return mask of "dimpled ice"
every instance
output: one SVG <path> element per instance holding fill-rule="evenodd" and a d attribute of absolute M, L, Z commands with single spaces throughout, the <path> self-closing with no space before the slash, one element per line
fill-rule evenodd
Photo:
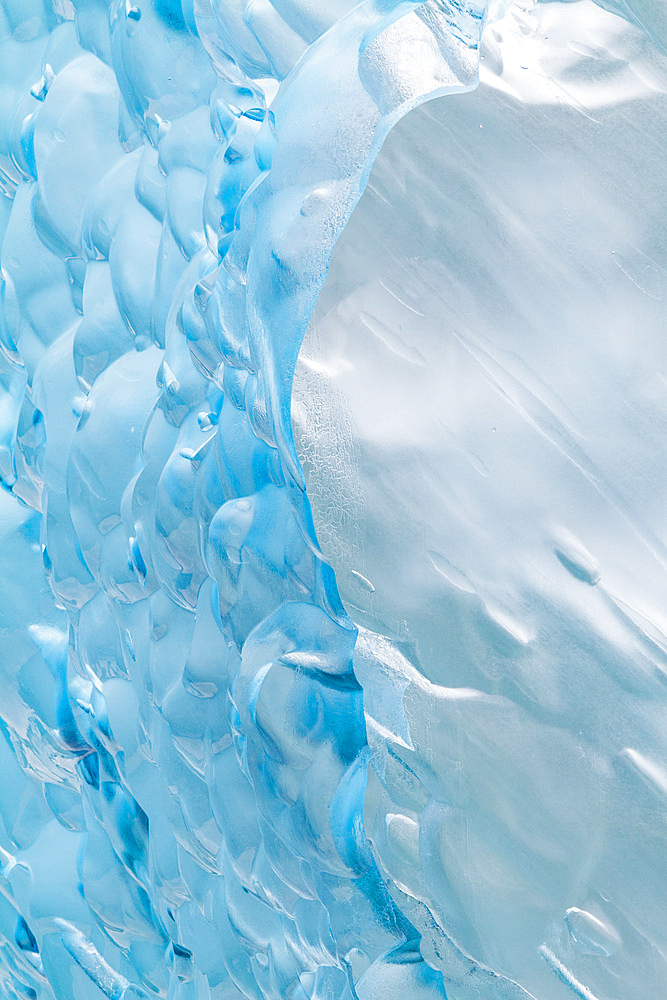
<path fill-rule="evenodd" d="M 429 405 L 409 379 L 425 358 L 410 341 L 409 320 L 437 306 L 445 278 L 427 281 L 410 256 L 399 300 L 385 281 L 392 307 L 348 290 L 371 280 L 374 263 L 349 252 L 347 284 L 329 348 L 344 329 L 353 340 L 333 359 L 312 344 L 327 318 L 324 295 L 298 359 L 338 239 L 359 201 L 383 141 L 401 116 L 429 98 L 468 102 L 477 83 L 480 51 L 515 109 L 530 102 L 530 85 L 516 83 L 536 44 L 588 53 L 584 77 L 603 89 L 621 65 L 642 108 L 645 144 L 658 115 L 646 95 L 664 92 L 664 23 L 657 3 L 547 4 L 538 18 L 522 7 L 504 21 L 504 0 L 321 0 L 0 0 L 0 380 L 0 993 L 3 1000 L 440 1000 L 660 1000 L 667 995 L 664 844 L 666 798 L 664 618 L 601 588 L 599 560 L 568 526 L 554 525 L 548 566 L 519 548 L 517 571 L 492 560 L 494 537 L 507 546 L 502 527 L 467 509 L 477 533 L 469 564 L 450 539 L 464 520 L 422 489 L 420 469 L 406 468 L 392 420 L 421 434 Z M 594 485 L 602 478 L 577 430 L 565 433 L 539 387 L 462 332 L 457 340 L 521 415 Z M 594 123 L 566 64 L 554 67 L 540 51 L 533 60 L 534 120 L 560 101 Z M 450 123 L 447 168 L 453 202 L 475 170 L 503 176 L 502 149 L 525 141 L 512 138 L 466 160 L 467 131 Z M 654 304 L 638 321 L 653 330 L 663 296 L 656 249 L 615 264 Z M 420 165 L 412 191 L 390 159 L 390 212 L 423 188 L 420 219 L 449 211 Z M 643 381 L 634 440 L 665 430 L 660 381 Z M 632 562 L 632 541 L 656 557 L 644 577 L 657 593 L 667 560 L 660 539 L 637 521 L 622 556 Z M 395 262 L 412 237 L 396 213 L 367 252 Z M 509 612 L 523 566 L 553 618 Z M 527 497 L 521 516 L 531 523 L 530 447 L 503 460 Z M 327 384 L 340 371 L 366 371 L 357 319 L 374 338 L 365 385 Z M 362 405 L 386 396 L 374 459 Z M 483 96 L 470 113 L 504 129 L 508 113 Z M 424 570 L 409 560 L 424 549 L 449 602 L 422 584 Z M 519 245 L 534 246 L 518 214 L 504 223 Z M 378 343 L 400 362 L 397 396 Z M 618 517 L 632 523 L 633 511 L 602 483 Z M 370 242 L 381 211 L 362 200 Z M 382 494 L 374 469 L 396 470 L 396 482 Z M 419 139 L 403 132 L 404 154 L 418 163 Z M 527 203 L 546 206 L 533 176 Z M 465 492 L 465 477 L 453 464 L 445 473 Z M 594 29 L 576 36 L 583 13 Z"/>

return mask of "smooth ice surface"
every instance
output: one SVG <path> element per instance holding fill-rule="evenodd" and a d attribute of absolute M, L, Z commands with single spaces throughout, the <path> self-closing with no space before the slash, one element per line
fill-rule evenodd
<path fill-rule="evenodd" d="M 573 2 L 514 8 L 405 0 L 219 0 L 124 2 L 3 0 L 0 10 L 0 346 L 0 698 L 0 991 L 2 997 L 53 1000 L 405 1000 L 660 1000 L 667 993 L 665 892 L 665 468 L 664 244 L 665 20 L 661 3 Z"/>
<path fill-rule="evenodd" d="M 516 979 L 537 997 L 579 996 L 638 998 L 665 995 L 665 809 L 667 736 L 665 691 L 667 442 L 665 99 L 661 66 L 638 30 L 587 2 L 513 10 L 485 36 L 480 87 L 474 94 L 440 100 L 403 120 L 388 140 L 365 195 L 340 241 L 301 353 L 294 397 L 295 423 L 318 534 L 351 617 L 363 627 L 356 653 L 376 768 L 367 798 L 366 827 L 383 867 L 405 899 L 404 909 L 428 940 L 428 917 L 414 906 L 419 899 L 476 959 Z M 392 638 L 398 651 L 385 686 L 378 685 L 373 662 L 378 632 Z M 420 793 L 405 795 L 405 784 L 417 773 Z M 406 742 L 392 747 L 387 730 Z"/>

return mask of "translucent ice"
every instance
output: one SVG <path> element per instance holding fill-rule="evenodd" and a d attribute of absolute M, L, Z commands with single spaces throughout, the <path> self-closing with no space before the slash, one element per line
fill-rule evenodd
<path fill-rule="evenodd" d="M 664 15 L 659 3 L 554 3 L 504 12 L 505 4 L 402 0 L 138 0 L 3 0 L 0 9 L 0 299 L 0 671 L 0 994 L 23 1000 L 233 1000 L 520 1000 L 660 1000 L 667 993 L 665 885 L 665 714 L 664 497 L 665 384 L 662 148 L 665 117 Z M 361 199 L 384 138 L 397 125 Z"/>

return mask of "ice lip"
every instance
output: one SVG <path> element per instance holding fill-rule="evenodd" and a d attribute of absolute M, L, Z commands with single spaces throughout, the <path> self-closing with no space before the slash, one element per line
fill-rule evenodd
<path fill-rule="evenodd" d="M 613 363 L 640 366 L 645 452 L 633 454 L 622 434 L 610 451 L 591 455 L 569 392 L 551 391 L 542 358 L 503 348 L 463 322 L 493 303 L 517 330 L 519 310 L 504 309 L 531 270 L 512 267 L 512 239 L 547 270 L 555 245 L 577 246 L 554 203 L 578 188 L 579 162 L 547 191 L 527 154 L 516 177 L 535 224 L 505 210 L 495 231 L 501 272 L 435 326 L 453 325 L 458 362 L 480 372 L 471 401 L 460 378 L 457 419 L 430 424 L 427 392 L 447 369 L 417 337 L 430 323 L 434 291 L 409 259 L 402 282 L 361 280 L 371 263 L 357 256 L 339 317 L 372 345 L 359 414 L 346 407 L 345 388 L 360 371 L 353 349 L 309 361 L 310 383 L 293 371 L 337 241 L 360 198 L 385 137 L 403 115 L 430 97 L 462 95 L 476 86 L 482 31 L 506 5 L 284 0 L 59 2 L 53 7 L 8 0 L 0 16 L 0 87 L 9 104 L 1 128 L 0 400 L 0 536 L 2 715 L 0 814 L 0 981 L 8 995 L 58 1000 L 359 998 L 558 997 L 564 983 L 604 996 L 623 978 L 636 999 L 631 960 L 660 976 L 652 889 L 640 871 L 641 913 L 584 893 L 598 846 L 600 872 L 633 870 L 617 839 L 604 841 L 606 815 L 623 817 L 642 834 L 646 865 L 655 856 L 656 830 L 644 817 L 663 790 L 655 685 L 664 660 L 658 579 L 662 539 L 648 496 L 662 386 L 609 337 L 604 366 L 569 373 L 594 388 Z M 413 117 L 396 136 L 408 173 L 406 212 L 430 223 L 414 258 L 463 240 L 434 283 L 465 292 L 460 264 L 486 252 L 474 225 L 456 226 L 439 198 L 494 170 L 504 184 L 503 159 L 477 143 L 505 125 L 506 106 L 527 93 L 597 126 L 621 93 L 639 103 L 660 77 L 660 63 L 638 34 L 582 3 L 543 9 L 546 32 L 524 10 L 498 27 L 483 101 L 467 94 L 471 117 L 487 108 L 476 142 L 439 141 L 435 116 Z M 479 479 L 498 502 L 493 530 L 455 533 L 456 503 L 442 516 L 440 486 L 417 468 L 399 504 L 365 493 L 364 475 L 389 467 L 399 488 L 403 460 L 417 454 L 411 435 L 423 436 L 435 456 L 445 435 L 455 490 Z M 639 238 L 645 202 L 637 194 L 637 172 L 625 195 L 635 210 L 632 246 L 616 246 L 610 286 L 642 301 L 645 340 L 663 293 L 659 254 Z M 520 419 L 557 451 L 571 508 L 534 514 L 529 468 L 539 449 L 515 455 L 510 441 Z M 367 207 L 385 196 L 374 181 L 360 214 L 383 233 L 374 260 L 409 248 L 419 230 L 389 222 Z M 518 530 L 508 495 L 493 493 L 504 469 L 522 500 L 526 546 L 494 570 L 494 541 Z M 457 601 L 443 645 L 413 642 L 411 601 L 430 620 L 443 619 L 440 596 L 451 584 Z M 456 149 L 445 186 L 421 166 L 419 122 L 431 148 Z M 371 539 L 395 542 L 396 572 L 363 563 Z M 580 523 L 574 513 L 601 494 L 618 520 Z M 545 608 L 559 608 L 552 661 L 543 661 Z M 496 419 L 484 394 L 485 378 L 509 405 L 511 419 Z M 484 182 L 474 210 L 493 216 L 503 198 Z M 626 579 L 619 540 L 641 550 L 636 578 Z M 410 505 L 417 496 L 431 507 L 416 545 Z M 613 37 L 615 57 L 603 86 L 593 68 Z M 579 651 L 607 631 L 598 672 Z M 585 264 L 570 290 L 607 286 Z M 642 480 L 632 493 L 611 474 L 623 464 Z M 597 219 L 607 191 L 608 164 L 588 211 Z M 466 527 L 481 525 L 484 504 L 466 503 Z M 541 600 L 522 600 L 526 566 Z M 620 194 L 608 212 L 611 227 L 628 207 Z M 412 552 L 424 554 L 426 571 L 409 572 Z M 624 316 L 624 295 L 608 309 Z M 619 881 L 617 899 L 635 898 Z"/>

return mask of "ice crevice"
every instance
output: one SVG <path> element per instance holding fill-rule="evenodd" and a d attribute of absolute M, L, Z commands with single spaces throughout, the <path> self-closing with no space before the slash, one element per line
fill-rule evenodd
<path fill-rule="evenodd" d="M 568 7 L 603 31 L 605 57 L 640 102 L 665 91 L 661 25 L 652 3 L 616 11 L 586 2 L 519 7 L 503 21 L 506 3 L 393 0 L 145 0 L 4 0 L 0 5 L 0 535 L 0 992 L 10 1000 L 381 1000 L 489 1000 L 609 998 L 619 976 L 630 983 L 623 1000 L 656 1000 L 666 977 L 656 890 L 647 890 L 641 914 L 632 891 L 605 898 L 606 848 L 588 849 L 607 813 L 623 807 L 643 831 L 648 865 L 662 843 L 654 812 L 665 805 L 659 714 L 666 648 L 660 609 L 608 573 L 593 542 L 559 521 L 549 525 L 548 545 L 563 596 L 554 630 L 561 637 L 570 623 L 582 649 L 586 624 L 573 611 L 583 586 L 607 644 L 597 658 L 632 707 L 614 745 L 576 738 L 553 674 L 530 680 L 527 660 L 546 628 L 499 591 L 482 592 L 480 567 L 434 537 L 427 556 L 442 585 L 459 594 L 459 633 L 474 655 L 517 660 L 527 672 L 514 687 L 460 674 L 431 671 L 418 624 L 403 630 L 364 549 L 365 480 L 351 476 L 366 445 L 338 377 L 350 362 L 306 346 L 327 304 L 321 288 L 386 137 L 406 114 L 434 97 L 468 102 L 478 83 L 481 50 L 511 104 L 517 80 L 501 66 L 524 41 L 538 78 L 547 10 Z M 549 440 L 566 440 L 591 490 L 613 495 L 608 455 L 592 456 L 557 400 L 512 357 L 462 333 L 453 337 L 474 358 L 489 358 L 506 398 L 512 384 Z M 431 362 L 394 317 L 428 324 L 427 295 L 386 278 L 383 301 L 344 301 L 376 348 L 404 370 L 428 374 Z M 620 253 L 614 271 L 657 311 L 664 286 L 649 244 L 634 254 Z M 648 511 L 637 512 L 620 485 L 611 506 L 649 563 L 663 543 Z M 453 435 L 453 450 L 481 479 L 490 474 L 483 456 Z M 506 909 L 511 881 L 527 905 Z M 552 600 L 551 582 L 538 585 L 540 608 Z M 604 704 L 620 704 L 594 674 Z"/>

